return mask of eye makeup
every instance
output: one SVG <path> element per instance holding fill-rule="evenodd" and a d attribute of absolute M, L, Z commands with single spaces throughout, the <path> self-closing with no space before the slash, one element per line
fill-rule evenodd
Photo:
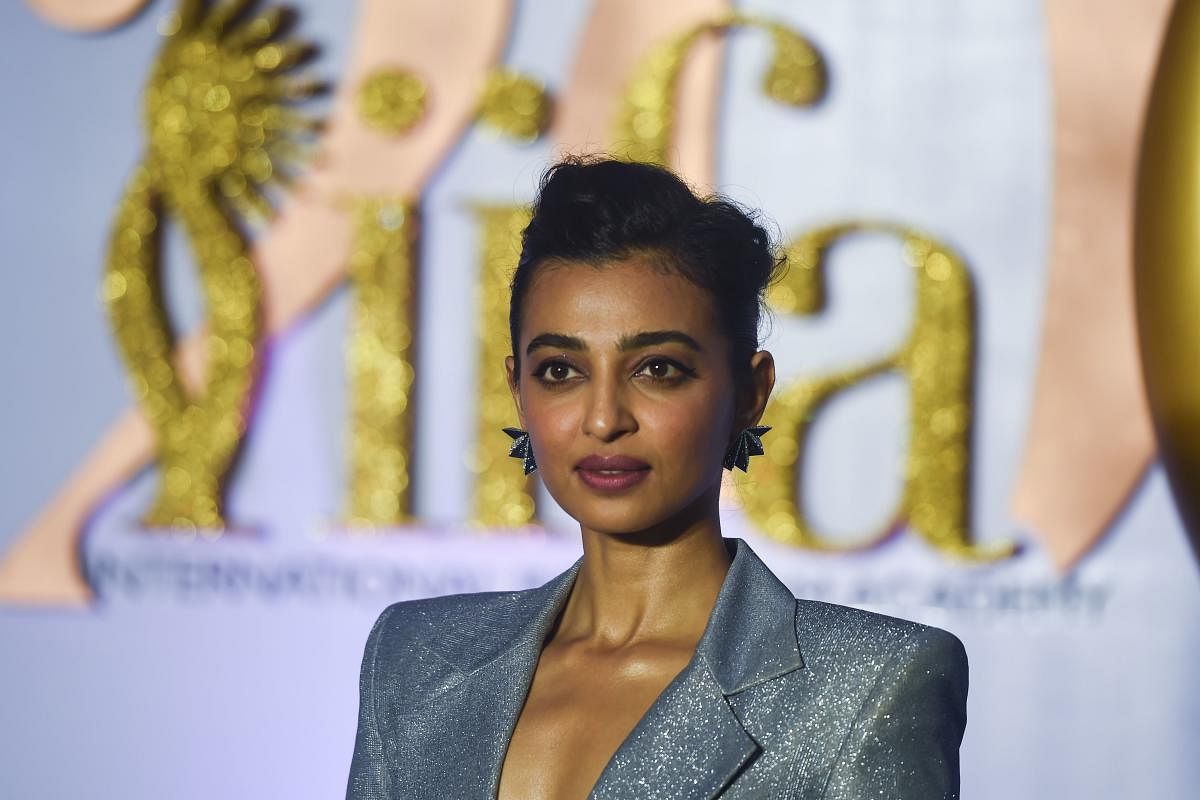
<path fill-rule="evenodd" d="M 677 374 L 669 375 L 658 375 L 646 373 L 644 377 L 652 382 L 667 385 L 675 385 L 698 376 L 696 370 L 672 358 L 661 356 L 652 356 L 643 360 L 633 372 L 633 376 L 642 375 L 648 367 L 663 366 L 675 370 Z M 531 372 L 531 376 L 547 387 L 556 387 L 572 382 L 574 378 L 561 374 L 562 370 L 582 372 L 579 368 L 561 356 L 556 356 L 539 363 Z M 552 377 L 552 370 L 559 372 L 559 377 Z"/>

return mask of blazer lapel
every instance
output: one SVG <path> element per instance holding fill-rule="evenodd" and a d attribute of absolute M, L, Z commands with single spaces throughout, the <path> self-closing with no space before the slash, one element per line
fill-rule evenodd
<path fill-rule="evenodd" d="M 590 795 L 594 800 L 641 800 L 649 797 L 714 798 L 758 751 L 759 746 L 740 724 L 707 667 L 700 658 L 695 659 L 670 683 L 618 749 L 600 776 Z"/>
<path fill-rule="evenodd" d="M 796 599 L 743 540 L 726 539 L 736 551 L 694 657 L 658 697 L 606 766 L 589 797 L 599 800 L 618 800 L 662 795 L 706 800 L 717 796 L 762 749 L 731 709 L 727 697 L 803 667 L 795 629 Z"/>
<path fill-rule="evenodd" d="M 496 797 L 504 755 L 528 691 L 545 638 L 571 591 L 580 561 L 538 589 L 517 593 L 519 601 L 473 620 L 469 630 L 453 631 L 455 640 L 471 642 L 473 646 L 439 654 L 451 674 L 409 709 L 400 709 L 401 724 L 405 725 L 398 757 L 406 760 L 404 772 L 412 777 L 413 786 L 446 797 Z"/>
<path fill-rule="evenodd" d="M 716 796 L 752 761 L 761 748 L 730 707 L 727 697 L 803 666 L 795 632 L 795 599 L 741 539 L 726 539 L 734 556 L 692 660 L 667 686 L 610 759 L 589 796 L 598 800 L 652 797 L 666 792 L 672 797 L 706 800 Z M 405 708 L 395 708 L 395 752 L 413 789 L 446 797 L 496 797 L 504 755 L 528 691 L 546 637 L 569 596 L 581 562 L 537 589 L 515 593 L 512 603 L 483 606 L 470 623 L 445 632 L 446 650 L 426 649 L 442 670 L 425 684 L 431 688 Z"/>

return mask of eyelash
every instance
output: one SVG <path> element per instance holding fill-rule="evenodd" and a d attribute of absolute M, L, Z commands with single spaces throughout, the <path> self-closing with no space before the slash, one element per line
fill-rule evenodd
<path fill-rule="evenodd" d="M 647 376 L 654 382 L 666 385 L 679 383 L 696 375 L 695 371 L 672 359 L 661 357 L 655 357 L 643 362 L 634 375 L 641 373 L 646 367 L 656 364 L 666 364 L 678 370 L 682 374 L 672 377 Z M 538 366 L 532 373 L 533 377 L 545 386 L 553 388 L 567 383 L 569 379 L 555 380 L 548 380 L 545 375 L 551 367 L 562 366 L 571 369 L 576 369 L 572 364 L 560 359 L 551 359 Z"/>

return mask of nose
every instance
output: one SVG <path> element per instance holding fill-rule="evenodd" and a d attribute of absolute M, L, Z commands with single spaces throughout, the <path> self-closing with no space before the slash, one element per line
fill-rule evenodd
<path fill-rule="evenodd" d="M 636 419 L 627 405 L 624 386 L 619 378 L 597 377 L 591 384 L 582 426 L 582 433 L 605 442 L 612 441 L 637 429 Z"/>

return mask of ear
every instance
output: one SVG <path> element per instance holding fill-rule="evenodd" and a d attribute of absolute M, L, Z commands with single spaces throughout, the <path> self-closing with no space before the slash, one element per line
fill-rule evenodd
<path fill-rule="evenodd" d="M 773 356 L 770 352 L 763 350 L 755 353 L 751 359 L 750 374 L 751 378 L 749 386 L 743 389 L 739 396 L 738 430 L 758 424 L 764 412 L 775 382 L 775 369 Z"/>
<path fill-rule="evenodd" d="M 514 357 L 511 355 L 505 357 L 505 363 L 507 382 L 509 388 L 512 396 L 519 421 L 519 427 L 527 430 L 527 427 L 521 403 L 518 375 L 515 370 L 516 366 Z"/>

